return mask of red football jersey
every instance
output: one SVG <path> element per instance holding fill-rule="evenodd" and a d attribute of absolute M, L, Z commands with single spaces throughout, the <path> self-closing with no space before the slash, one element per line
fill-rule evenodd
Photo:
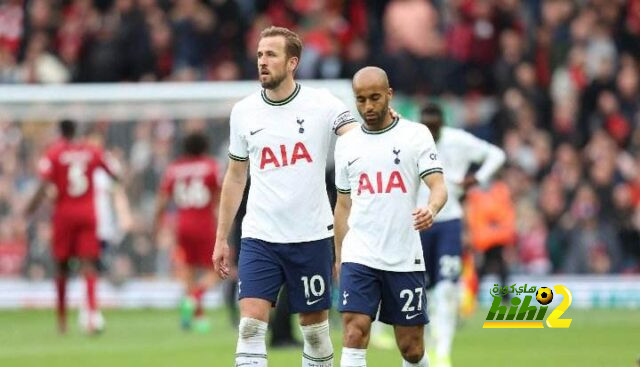
<path fill-rule="evenodd" d="M 184 157 L 172 163 L 167 169 L 159 189 L 172 198 L 178 209 L 178 232 L 193 232 L 205 234 L 215 234 L 216 219 L 214 217 L 214 198 L 219 189 L 218 176 L 218 164 L 214 159 L 207 157 Z"/>
<path fill-rule="evenodd" d="M 94 190 L 93 173 L 100 166 L 108 172 L 112 172 L 105 163 L 103 150 L 83 143 L 61 139 L 47 150 L 45 154 L 39 161 L 38 168 L 42 178 L 54 184 L 57 190 L 57 196 L 55 202 L 55 212 L 67 216 L 80 217 L 84 216 L 95 217 L 94 200 Z"/>

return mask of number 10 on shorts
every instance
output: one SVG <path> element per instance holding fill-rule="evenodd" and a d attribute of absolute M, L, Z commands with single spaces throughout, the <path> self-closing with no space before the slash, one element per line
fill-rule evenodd
<path fill-rule="evenodd" d="M 314 275 L 310 278 L 306 276 L 301 277 L 304 286 L 305 294 L 305 298 L 309 299 L 311 295 L 318 297 L 323 295 L 325 291 L 325 286 L 324 279 L 319 275 Z"/>

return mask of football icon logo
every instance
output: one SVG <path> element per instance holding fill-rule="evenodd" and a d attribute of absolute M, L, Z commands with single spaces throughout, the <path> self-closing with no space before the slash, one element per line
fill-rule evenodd
<path fill-rule="evenodd" d="M 542 287 L 537 290 L 536 295 L 536 300 L 542 305 L 546 305 L 550 303 L 552 301 L 553 297 L 553 292 L 550 288 L 546 287 Z"/>

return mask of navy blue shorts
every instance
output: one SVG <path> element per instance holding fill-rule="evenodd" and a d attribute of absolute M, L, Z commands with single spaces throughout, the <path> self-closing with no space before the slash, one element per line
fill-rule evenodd
<path fill-rule="evenodd" d="M 252 238 L 242 238 L 238 269 L 238 292 L 239 298 L 257 298 L 267 300 L 275 305 L 280 288 L 285 283 L 287 284 L 290 312 L 295 313 L 302 313 L 326 310 L 331 307 L 331 289 L 333 254 L 332 249 L 333 243 L 332 238 L 300 243 L 272 243 Z"/>
<path fill-rule="evenodd" d="M 355 263 L 342 263 L 340 275 L 340 298 L 338 308 L 340 312 L 349 312 L 369 315 L 374 321 L 380 305 L 379 321 L 392 325 L 413 326 L 427 324 L 429 320 L 426 311 L 427 303 L 425 291 L 425 272 L 394 272 L 374 269 L 364 265 Z"/>
<path fill-rule="evenodd" d="M 420 232 L 425 264 L 427 271 L 427 287 L 430 288 L 442 280 L 457 281 L 461 273 L 462 231 L 462 224 L 460 218 L 447 221 L 434 223 L 432 227 L 427 230 Z"/>

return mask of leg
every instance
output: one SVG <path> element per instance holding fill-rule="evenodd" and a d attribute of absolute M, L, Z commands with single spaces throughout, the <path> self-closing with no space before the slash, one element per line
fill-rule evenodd
<path fill-rule="evenodd" d="M 72 241 L 70 223 L 57 213 L 53 215 L 52 228 L 52 254 L 56 262 L 56 277 L 55 281 L 57 300 L 57 314 L 58 331 L 62 334 L 66 333 L 67 328 L 66 289 L 67 281 L 69 274 L 69 266 L 68 261 L 72 252 Z"/>
<path fill-rule="evenodd" d="M 254 298 L 244 298 L 239 301 L 240 313 L 241 317 L 238 331 L 239 333 L 236 351 L 236 366 L 244 366 L 267 367 L 267 355 L 265 339 L 267 330 L 269 312 L 272 304 L 270 301 Z"/>
<path fill-rule="evenodd" d="M 97 260 L 93 259 L 88 259 L 84 258 L 86 259 L 81 259 L 81 270 L 83 275 L 85 279 L 86 285 L 87 307 L 90 312 L 95 312 L 98 308 L 98 304 L 96 294 L 97 273 L 97 269 L 96 264 Z"/>
<path fill-rule="evenodd" d="M 236 354 L 236 366 L 266 367 L 267 363 L 265 339 L 270 308 L 276 303 L 278 292 L 284 281 L 284 276 L 278 252 L 279 245 L 253 239 L 243 239 L 238 267 L 238 287 L 240 314 L 239 333 Z"/>
<path fill-rule="evenodd" d="M 300 327 L 304 342 L 302 362 L 302 367 L 329 367 L 333 366 L 333 347 L 330 336 L 328 316 L 329 314 L 328 310 L 323 310 L 314 312 L 300 313 Z"/>
<path fill-rule="evenodd" d="M 65 334 L 67 329 L 66 316 L 66 285 L 69 273 L 68 262 L 67 260 L 57 260 L 57 273 L 55 282 L 56 284 L 57 306 L 57 315 L 58 329 L 61 334 Z"/>
<path fill-rule="evenodd" d="M 304 342 L 302 360 L 302 367 L 329 367 L 333 365 L 333 348 L 329 333 L 328 310 L 331 306 L 331 296 L 332 264 L 333 256 L 331 238 L 321 240 L 288 245 L 282 248 L 283 257 L 281 257 L 285 274 L 290 312 L 300 314 L 301 331 Z"/>
<path fill-rule="evenodd" d="M 195 310 L 193 314 L 195 317 L 195 322 L 194 327 L 197 332 L 205 333 L 209 331 L 211 327 L 210 321 L 205 317 L 204 310 L 204 297 L 207 290 L 217 284 L 220 279 L 211 267 L 198 266 L 192 269 L 192 273 L 198 272 L 198 271 L 202 273 L 197 283 L 190 294 L 190 297 L 195 301 Z"/>
<path fill-rule="evenodd" d="M 451 350 L 457 319 L 460 293 L 458 282 L 461 271 L 461 253 L 462 249 L 461 238 L 462 225 L 460 220 L 452 220 L 435 224 L 439 227 L 440 235 L 431 252 L 437 261 L 432 264 L 434 270 L 432 280 L 435 284 L 432 293 L 433 297 L 430 303 L 432 307 L 431 318 L 433 322 L 430 326 L 433 346 L 435 350 L 434 366 L 441 367 L 451 367 Z"/>
<path fill-rule="evenodd" d="M 428 367 L 429 365 L 428 358 L 424 350 L 424 325 L 406 326 L 395 325 L 394 328 L 397 344 L 403 358 L 403 367 Z"/>
<path fill-rule="evenodd" d="M 371 316 L 363 314 L 350 312 L 343 312 L 343 347 L 340 365 L 343 367 L 366 367 L 366 349 L 369 342 L 371 323 Z"/>
<path fill-rule="evenodd" d="M 101 332 L 104 327 L 104 319 L 99 310 L 97 296 L 97 283 L 98 279 L 97 262 L 99 260 L 92 258 L 83 258 L 81 261 L 81 270 L 84 276 L 86 285 L 86 308 L 81 309 L 80 318 L 86 317 L 86 321 L 81 321 L 81 324 L 86 325 L 86 331 L 90 333 Z"/>
<path fill-rule="evenodd" d="M 387 271 L 382 273 L 382 297 L 380 311 L 380 320 L 386 323 L 394 325 L 396 341 L 404 360 L 403 366 L 426 367 L 428 363 L 424 351 L 424 325 L 429 322 L 426 311 L 425 278 L 423 271 L 409 272 L 393 272 Z"/>
<path fill-rule="evenodd" d="M 86 282 L 86 294 L 87 298 L 86 309 L 86 315 L 83 315 L 83 309 L 79 315 L 82 321 L 83 316 L 87 317 L 86 324 L 88 333 L 92 333 L 101 331 L 104 325 L 104 320 L 98 309 L 97 290 L 97 282 L 98 278 L 97 263 L 100 256 L 100 244 L 96 236 L 96 227 L 95 218 L 85 218 L 86 222 L 77 225 L 73 243 L 75 244 L 73 255 L 80 259 L 81 265 L 81 270 Z"/>
<path fill-rule="evenodd" d="M 180 305 L 180 322 L 183 330 L 187 330 L 191 329 L 192 321 L 197 304 L 198 293 L 195 278 L 195 271 L 194 267 L 188 264 L 184 264 L 181 274 L 181 278 L 184 288 L 184 295 Z"/>
<path fill-rule="evenodd" d="M 438 263 L 438 242 L 440 238 L 441 223 L 434 223 L 432 227 L 425 231 L 420 232 L 421 243 L 423 251 L 427 287 L 428 299 L 433 300 L 435 285 L 438 279 L 439 270 Z M 432 323 L 425 328 L 425 339 L 431 340 L 435 341 L 435 327 Z M 428 315 L 433 315 L 436 311 L 436 306 L 434 302 L 429 302 L 427 309 Z M 433 353 L 434 343 L 433 341 L 430 346 L 430 353 Z"/>
<path fill-rule="evenodd" d="M 500 280 L 503 286 L 508 284 L 508 265 L 505 256 L 504 245 L 501 245 L 495 248 L 497 253 L 496 255 L 497 259 L 496 259 Z"/>
<path fill-rule="evenodd" d="M 220 279 L 215 272 L 212 267 L 205 267 L 199 266 L 198 269 L 194 269 L 194 271 L 201 271 L 202 273 L 200 278 L 191 293 L 195 300 L 196 304 L 195 316 L 200 317 L 204 316 L 204 311 L 203 302 L 204 296 L 207 290 L 213 287 L 218 284 Z"/>
<path fill-rule="evenodd" d="M 371 323 L 376 316 L 381 299 L 381 291 L 382 285 L 380 277 L 380 271 L 360 264 L 352 263 L 343 263 L 341 267 L 340 282 L 342 299 L 338 308 L 343 316 L 343 347 L 341 361 L 341 367 L 366 367 L 366 349 L 369 343 Z"/>

